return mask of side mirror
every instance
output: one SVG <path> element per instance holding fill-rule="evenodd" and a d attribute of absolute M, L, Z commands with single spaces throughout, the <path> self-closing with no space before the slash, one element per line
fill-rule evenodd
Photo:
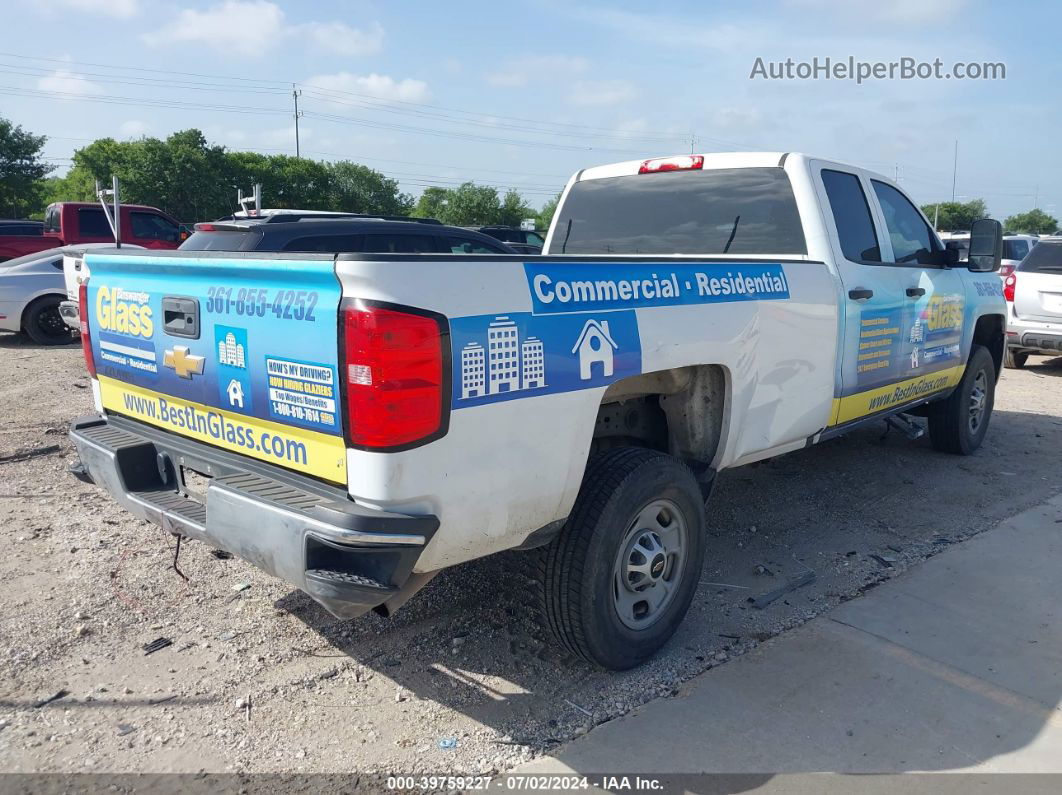
<path fill-rule="evenodd" d="M 985 218 L 976 221 L 972 224 L 968 260 L 968 270 L 975 272 L 993 272 L 1000 270 L 1002 255 L 1002 227 L 999 221 L 993 219 Z"/>

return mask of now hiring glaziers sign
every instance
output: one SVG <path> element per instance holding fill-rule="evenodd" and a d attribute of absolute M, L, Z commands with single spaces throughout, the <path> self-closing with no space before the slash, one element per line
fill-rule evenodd
<path fill-rule="evenodd" d="M 642 265 L 617 268 L 612 262 L 607 270 L 590 264 L 570 264 L 542 265 L 527 263 L 525 269 L 535 314 L 545 314 L 737 301 L 786 299 L 790 298 L 786 274 L 781 264 L 729 263 L 707 267 L 703 264 L 681 265 L 661 264 L 658 269 Z"/>

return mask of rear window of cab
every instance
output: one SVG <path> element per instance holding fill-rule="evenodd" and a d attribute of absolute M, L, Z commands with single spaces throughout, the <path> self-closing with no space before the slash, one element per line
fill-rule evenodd
<path fill-rule="evenodd" d="M 685 170 L 586 180 L 575 183 L 568 193 L 553 232 L 550 254 L 604 254 L 805 255 L 807 248 L 793 191 L 787 174 L 779 167 Z"/>

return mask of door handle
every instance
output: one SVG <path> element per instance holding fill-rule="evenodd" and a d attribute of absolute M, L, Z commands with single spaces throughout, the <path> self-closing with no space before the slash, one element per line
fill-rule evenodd
<path fill-rule="evenodd" d="M 178 296 L 166 296 L 162 298 L 163 328 L 166 334 L 173 336 L 199 339 L 200 331 L 199 302 L 197 298 Z"/>
<path fill-rule="evenodd" d="M 906 295 L 909 297 L 920 297 L 925 295 L 926 289 L 919 287 L 910 287 L 906 289 Z"/>
<path fill-rule="evenodd" d="M 874 295 L 873 290 L 864 288 L 857 288 L 855 289 L 849 290 L 848 295 L 850 299 L 857 300 L 869 299 Z"/>

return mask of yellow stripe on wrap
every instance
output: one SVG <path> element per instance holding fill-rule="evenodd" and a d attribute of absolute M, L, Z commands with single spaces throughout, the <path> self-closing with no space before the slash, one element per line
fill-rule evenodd
<path fill-rule="evenodd" d="M 896 406 L 904 405 L 921 397 L 933 394 L 953 387 L 959 383 L 965 370 L 965 365 L 959 365 L 954 367 L 929 373 L 852 395 L 834 399 L 831 414 L 831 426 L 842 424 L 866 416 L 885 411 Z"/>
<path fill-rule="evenodd" d="M 337 483 L 346 484 L 346 446 L 343 438 L 237 414 L 121 382 L 101 375 L 99 379 L 102 403 L 105 409 L 218 447 Z M 164 404 L 168 411 L 161 411 Z"/>

